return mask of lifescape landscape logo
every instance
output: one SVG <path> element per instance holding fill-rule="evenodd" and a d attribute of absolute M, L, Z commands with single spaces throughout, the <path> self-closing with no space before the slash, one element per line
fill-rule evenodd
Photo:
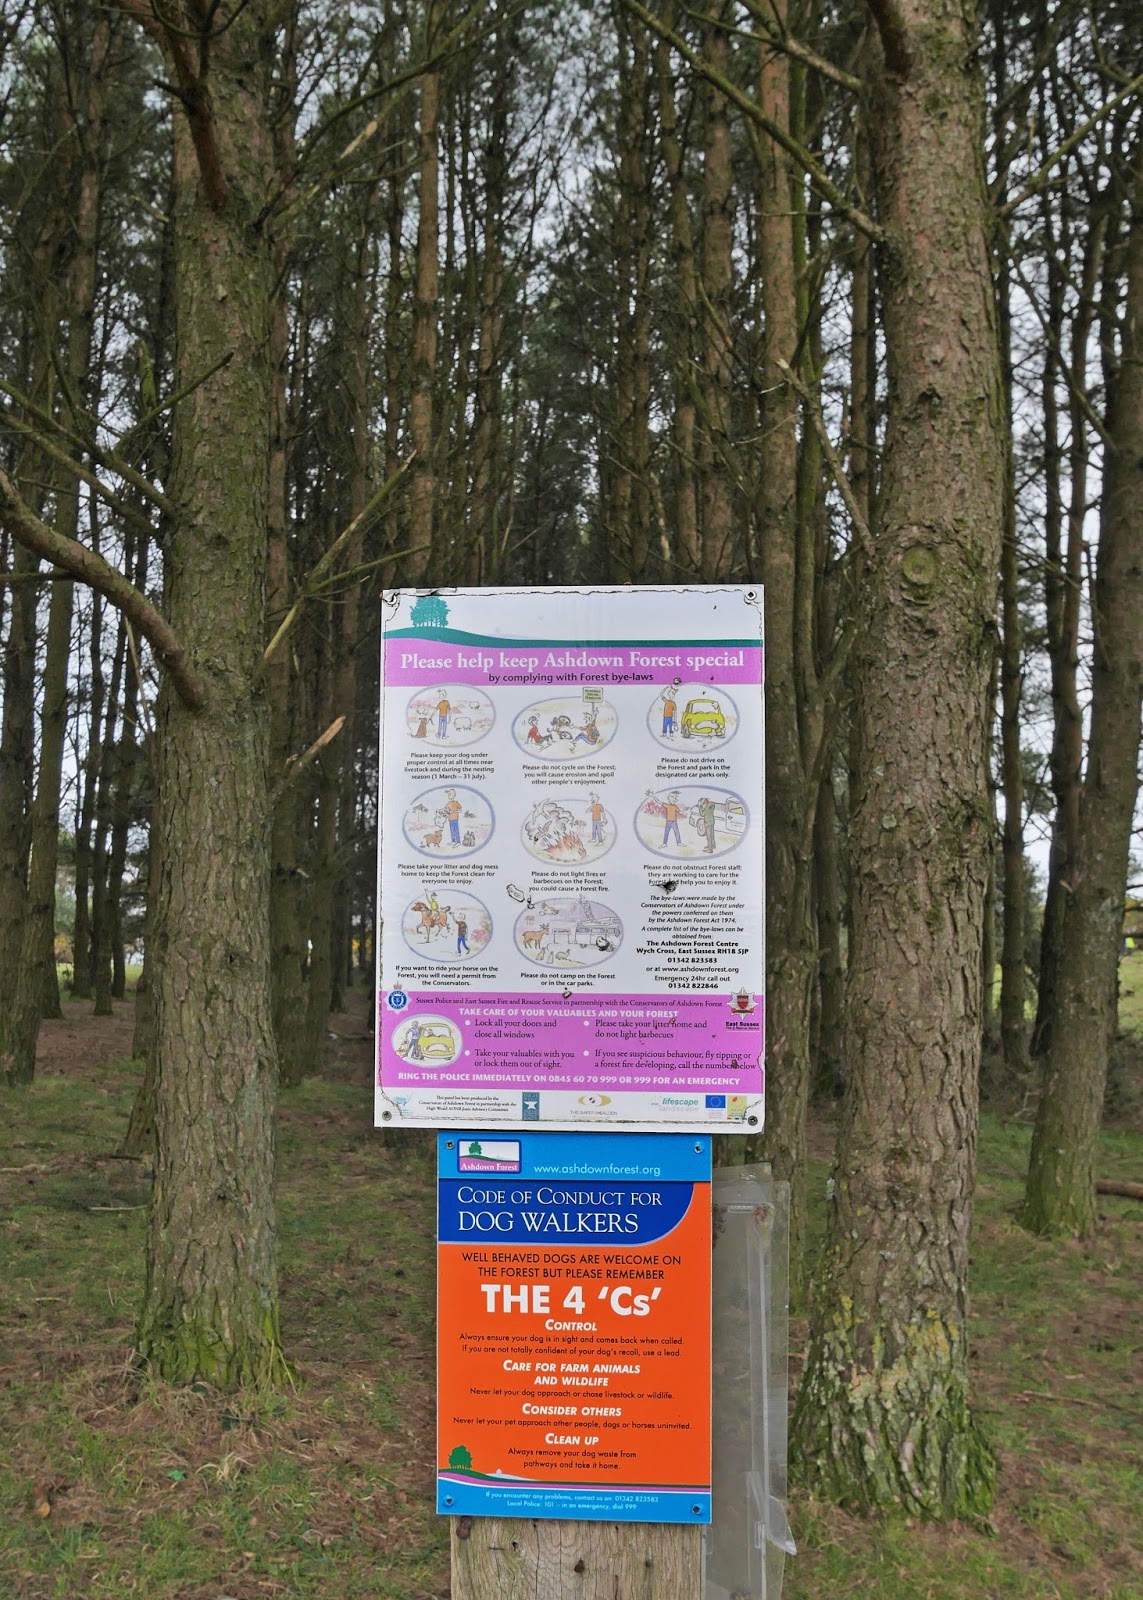
<path fill-rule="evenodd" d="M 462 1145 L 458 1152 L 458 1171 L 462 1173 L 483 1172 L 519 1173 L 521 1169 L 521 1152 L 520 1142 L 516 1140 L 474 1139 Z"/>

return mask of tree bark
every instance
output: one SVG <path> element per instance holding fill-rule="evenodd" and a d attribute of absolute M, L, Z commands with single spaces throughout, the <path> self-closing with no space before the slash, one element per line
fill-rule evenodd
<path fill-rule="evenodd" d="M 273 1020 L 281 1083 L 290 1087 L 300 1082 L 305 1073 L 305 988 L 303 972 L 305 953 L 305 880 L 299 869 L 299 839 L 303 825 L 298 786 L 290 783 L 277 798 L 271 824 L 271 968 Z M 276 286 L 271 309 L 270 350 L 271 407 L 267 507 L 267 607 L 271 631 L 284 619 L 290 604 L 289 438 L 290 284 L 289 274 L 290 236 L 288 228 L 275 239 Z M 272 654 L 266 668 L 270 705 L 270 767 L 273 783 L 280 781 L 300 740 L 296 712 L 296 695 L 291 673 L 294 651 L 281 647 Z M 295 158 L 293 114 L 296 68 L 292 18 L 283 55 L 282 91 L 289 109 L 274 125 L 274 156 L 278 179 L 285 194 L 293 194 Z"/>
<path fill-rule="evenodd" d="M 817 954 L 812 902 L 813 863 L 812 842 L 818 784 L 809 777 L 823 733 L 818 690 L 813 664 L 814 525 L 799 518 L 798 396 L 782 372 L 797 363 L 799 346 L 798 287 L 794 226 L 795 190 L 790 158 L 775 140 L 763 134 L 756 143 L 761 164 L 757 240 L 764 320 L 761 384 L 765 398 L 761 419 L 756 514 L 766 606 L 766 862 L 767 952 L 766 995 L 767 1101 L 762 1150 L 776 1177 L 791 1184 L 790 1257 L 795 1281 L 801 1272 L 805 1192 L 805 1124 L 809 1093 L 811 1009 Z M 763 41 L 759 46 L 759 103 L 766 114 L 783 131 L 791 127 L 790 57 Z M 786 0 L 774 0 L 773 17 L 780 34 L 787 26 Z"/>
<path fill-rule="evenodd" d="M 698 303 L 694 248 L 686 177 L 684 171 L 669 45 L 661 36 L 656 44 L 656 69 L 659 87 L 659 117 L 662 152 L 668 180 L 674 301 L 671 329 L 674 393 L 672 442 L 675 489 L 675 558 L 682 578 L 696 579 L 702 570 L 695 471 L 695 421 L 693 340 L 697 325 Z M 664 7 L 664 23 L 669 30 L 675 26 L 675 0 L 668 0 Z"/>
<path fill-rule="evenodd" d="M 1143 210 L 1143 146 L 1137 145 L 1133 216 L 1125 252 L 1127 284 L 1120 363 L 1110 392 L 1099 545 L 1092 608 L 1094 644 L 1090 734 L 1074 855 L 1066 885 L 1057 994 L 1030 1159 L 1023 1214 L 1024 1224 L 1038 1234 L 1089 1233 L 1095 1224 L 1095 1166 L 1107 1069 L 1108 1041 L 1114 1023 L 1116 979 L 1137 779 L 1143 673 Z"/>
<path fill-rule="evenodd" d="M 1023 629 L 1020 606 L 1020 567 L 1017 528 L 1016 466 L 1010 425 L 1007 433 L 1003 543 L 1001 556 L 1000 735 L 1004 820 L 1002 834 L 1003 890 L 1003 924 L 1001 954 L 1000 1032 L 1005 1074 L 1010 1080 L 1022 1078 L 1029 1068 L 1028 1025 L 1026 1020 L 1024 806 L 1024 780 L 1020 741 L 1023 691 Z M 1011 420 L 1013 408 L 1012 332 L 1010 266 L 1005 245 L 999 246 L 996 265 L 1001 349 L 1007 415 Z M 1004 0 L 993 0 L 992 17 L 994 34 L 993 65 L 997 101 L 993 122 L 996 150 L 1004 149 L 1004 114 L 999 107 L 1007 85 L 1007 51 L 1011 41 L 1007 35 Z M 1007 197 L 1007 172 L 996 197 L 1001 205 Z M 991 983 L 991 974 L 986 965 L 984 982 Z"/>
<path fill-rule="evenodd" d="M 174 409 L 170 497 L 177 513 L 165 554 L 166 611 L 204 688 L 205 708 L 196 713 L 164 685 L 158 716 L 159 842 L 155 969 L 157 1164 L 148 1232 L 146 1285 L 137 1333 L 138 1356 L 163 1377 L 179 1383 L 199 1378 L 222 1389 L 281 1377 L 273 1190 L 277 1069 L 270 1007 L 269 904 L 268 707 L 261 683 L 271 389 L 269 355 L 274 253 L 259 218 L 275 178 L 268 117 L 274 6 L 255 0 L 191 53 L 182 34 L 213 25 L 191 6 L 180 12 L 181 34 L 160 28 L 171 71 L 188 71 L 180 53 L 191 54 L 210 83 L 197 82 L 210 124 L 175 116 L 175 383 L 184 396 Z"/>
<path fill-rule="evenodd" d="M 410 480 L 408 580 L 414 584 L 425 581 L 432 555 L 435 488 L 434 453 L 434 394 L 437 342 L 437 311 L 439 275 L 439 172 L 438 127 L 441 85 L 440 71 L 433 67 L 420 77 L 418 220 L 413 314 L 412 387 L 409 415 L 410 438 L 416 455 Z M 445 0 L 428 0 L 424 39 L 425 52 L 430 55 L 441 27 Z"/>
<path fill-rule="evenodd" d="M 1049 878 L 1041 938 L 1041 954 L 1036 1016 L 1032 1037 L 1033 1054 L 1043 1055 L 1050 1047 L 1063 961 L 1062 946 L 1066 896 L 1077 846 L 1083 758 L 1083 715 L 1078 688 L 1079 638 L 1083 584 L 1084 527 L 1088 508 L 1089 426 L 1080 397 L 1086 393 L 1088 357 L 1107 217 L 1098 215 L 1090 219 L 1084 241 L 1080 290 L 1072 323 L 1072 344 L 1067 372 L 1071 443 L 1068 455 L 1070 490 L 1062 568 L 1059 548 L 1046 552 L 1045 577 L 1053 718 L 1053 734 L 1050 765 L 1055 806 L 1049 863 Z M 1061 319 L 1052 325 L 1062 329 L 1062 285 L 1056 287 Z M 1063 249 L 1069 249 L 1070 228 L 1064 228 Z M 1049 264 L 1049 292 L 1051 296 L 1055 264 Z M 1064 199 L 1066 222 L 1070 202 Z"/>
<path fill-rule="evenodd" d="M 701 427 L 699 445 L 702 564 L 703 581 L 714 583 L 729 581 L 734 560 L 734 535 L 730 478 L 726 456 L 730 445 L 731 313 L 733 191 L 728 107 L 722 92 L 704 81 L 701 90 L 705 111 L 702 193 L 702 281 L 704 312 L 701 334 L 703 351 Z M 714 72 L 725 75 L 728 51 L 725 27 L 728 0 L 713 0 L 705 13 L 704 54 Z"/>
<path fill-rule="evenodd" d="M 969 1409 L 965 1306 L 975 1153 L 981 1014 L 981 932 L 990 838 L 987 783 L 990 671 L 1003 496 L 1003 405 L 981 155 L 981 113 L 969 13 L 955 0 L 873 0 L 883 57 L 872 68 L 876 188 L 885 235 L 883 281 L 889 406 L 878 538 L 871 553 L 865 588 L 867 627 L 856 662 L 860 777 L 853 810 L 853 947 L 850 953 L 846 1107 L 835 1163 L 823 1257 L 817 1274 L 809 1349 L 795 1417 L 794 1458 L 814 1491 L 864 1508 L 897 1507 L 924 1518 L 981 1514 L 991 1502 L 995 1461 Z"/>

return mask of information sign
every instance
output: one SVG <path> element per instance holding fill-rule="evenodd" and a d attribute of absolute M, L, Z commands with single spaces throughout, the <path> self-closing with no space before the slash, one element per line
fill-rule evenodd
<path fill-rule="evenodd" d="M 383 602 L 382 724 L 377 1122 L 443 1127 L 486 1125 L 757 1130 L 763 1117 L 763 788 L 762 611 L 759 591 L 737 587 L 465 591 L 388 593 Z"/>
<path fill-rule="evenodd" d="M 711 1436 L 711 1138 L 675 1134 L 509 1133 L 498 1131 L 438 1136 L 438 1512 L 456 1514 L 697 1523 L 710 1522 Z"/>

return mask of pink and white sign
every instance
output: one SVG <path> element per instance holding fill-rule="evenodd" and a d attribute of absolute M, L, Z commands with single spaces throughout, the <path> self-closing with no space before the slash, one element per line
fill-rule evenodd
<path fill-rule="evenodd" d="M 379 947 L 377 1125 L 519 1127 L 757 1131 L 763 1120 L 763 628 L 761 591 L 737 586 L 667 588 L 395 591 L 383 597 L 379 894 L 383 929 Z"/>

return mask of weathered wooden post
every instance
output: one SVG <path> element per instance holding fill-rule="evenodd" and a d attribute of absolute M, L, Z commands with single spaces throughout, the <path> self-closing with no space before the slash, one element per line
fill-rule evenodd
<path fill-rule="evenodd" d="M 711 1137 L 716 1132 L 758 1130 L 763 1112 L 762 611 L 756 590 L 720 587 L 394 592 L 383 601 L 377 1125 L 438 1128 L 438 1511 L 451 1515 L 454 1600 L 699 1600 L 703 1585 L 702 1527 L 711 1520 Z"/>

